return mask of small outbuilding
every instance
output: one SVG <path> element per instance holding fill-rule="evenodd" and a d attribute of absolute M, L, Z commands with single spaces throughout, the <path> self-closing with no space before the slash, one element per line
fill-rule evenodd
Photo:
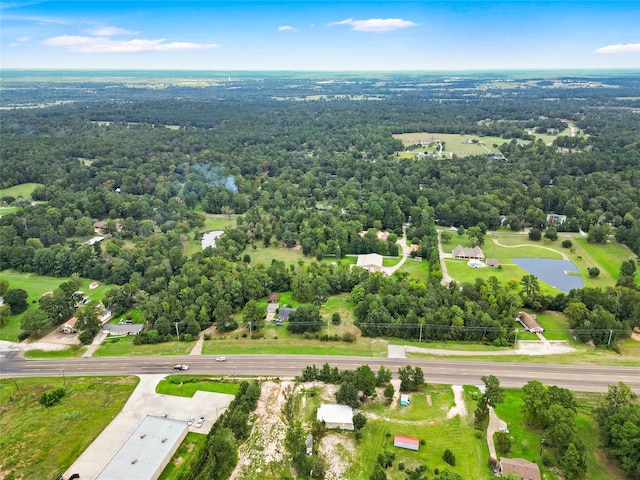
<path fill-rule="evenodd" d="M 525 329 L 526 330 L 533 333 L 544 333 L 544 328 L 537 322 L 536 315 L 532 315 L 525 312 L 519 312 L 518 316 L 515 320 L 522 324 Z"/>
<path fill-rule="evenodd" d="M 353 417 L 353 409 L 346 405 L 339 405 L 321 404 L 317 412 L 317 420 L 321 422 L 325 422 L 326 427 L 330 429 L 339 428 L 346 430 L 354 430 Z"/>
<path fill-rule="evenodd" d="M 396 447 L 408 449 L 416 451 L 420 450 L 419 449 L 419 440 L 416 438 L 409 437 L 398 435 L 394 436 L 394 446 Z"/>
<path fill-rule="evenodd" d="M 283 307 L 278 310 L 278 318 L 281 320 L 288 320 L 290 316 L 291 313 L 297 310 L 296 308 L 284 307 Z"/>
<path fill-rule="evenodd" d="M 485 261 L 486 266 L 488 267 L 495 268 L 499 267 L 500 264 L 498 259 L 496 258 L 487 258 Z"/>
<path fill-rule="evenodd" d="M 539 467 L 536 463 L 520 458 L 501 458 L 499 469 L 501 476 L 505 476 L 513 473 L 523 480 L 541 480 L 541 475 Z"/>
<path fill-rule="evenodd" d="M 400 405 L 404 406 L 408 406 L 410 402 L 409 395 L 405 394 L 401 394 L 400 401 Z"/>
<path fill-rule="evenodd" d="M 277 303 L 268 303 L 267 308 L 267 312 L 270 313 L 276 313 L 279 307 L 279 304 Z"/>
<path fill-rule="evenodd" d="M 306 437 L 305 446 L 306 444 L 306 452 L 308 456 L 311 455 L 312 455 L 313 445 L 313 438 L 312 434 L 308 434 Z"/>

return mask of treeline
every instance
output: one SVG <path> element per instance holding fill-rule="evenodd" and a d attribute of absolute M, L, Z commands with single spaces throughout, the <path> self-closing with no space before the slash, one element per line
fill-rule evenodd
<path fill-rule="evenodd" d="M 584 342 L 593 341 L 596 345 L 615 344 L 615 340 L 628 335 L 633 328 L 639 325 L 640 293 L 637 289 L 622 286 L 603 288 L 587 288 L 552 297 L 541 294 L 538 279 L 531 275 L 524 276 L 520 283 L 515 282 L 501 283 L 494 276 L 486 280 L 478 278 L 474 284 L 453 282 L 446 287 L 432 280 L 427 287 L 405 276 L 397 273 L 390 277 L 372 275 L 354 288 L 350 296 L 355 305 L 356 324 L 365 336 L 387 336 L 411 339 L 473 341 L 490 342 L 497 346 L 512 345 L 514 340 L 514 320 L 523 306 L 541 311 L 549 309 L 564 312 L 567 316 L 571 327 L 579 340 Z"/>

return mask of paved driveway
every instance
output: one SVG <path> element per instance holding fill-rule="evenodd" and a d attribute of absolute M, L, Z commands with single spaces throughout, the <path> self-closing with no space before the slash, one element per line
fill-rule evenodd
<path fill-rule="evenodd" d="M 167 375 L 140 375 L 140 382 L 121 411 L 65 473 L 65 479 L 75 473 L 80 474 L 80 478 L 95 478 L 146 415 L 161 416 L 165 413 L 169 418 L 187 421 L 191 417 L 205 416 L 205 424 L 200 428 L 196 427 L 195 422 L 188 430 L 204 434 L 208 433 L 216 419 L 228 406 L 235 396 L 231 395 L 198 391 L 192 398 L 172 396 L 155 393 L 156 385 Z"/>

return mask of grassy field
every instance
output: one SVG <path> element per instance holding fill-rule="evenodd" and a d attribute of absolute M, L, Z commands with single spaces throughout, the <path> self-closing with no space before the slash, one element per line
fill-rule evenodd
<path fill-rule="evenodd" d="M 64 383 L 62 378 L 25 378 L 0 380 L 0 470 L 6 479 L 30 479 L 53 478 L 67 469 L 120 411 L 138 382 L 136 377 L 67 377 Z M 59 404 L 49 408 L 42 407 L 38 400 L 42 392 L 66 385 L 67 393 Z"/>
<path fill-rule="evenodd" d="M 482 250 L 487 258 L 497 258 L 500 262 L 502 269 L 483 268 L 475 269 L 468 266 L 466 260 L 445 259 L 449 275 L 459 282 L 466 282 L 473 283 L 477 277 L 486 279 L 493 275 L 504 281 L 512 279 L 519 280 L 527 272 L 511 262 L 510 258 L 539 258 L 562 259 L 562 253 L 577 266 L 583 279 L 585 287 L 602 287 L 613 286 L 617 280 L 621 263 L 625 260 L 636 257 L 626 246 L 614 242 L 606 245 L 589 244 L 585 238 L 571 238 L 573 245 L 572 250 L 561 247 L 562 237 L 554 242 L 545 239 L 536 242 L 532 241 L 525 235 L 519 235 L 497 234 L 486 237 Z M 469 244 L 467 237 L 454 235 L 451 241 L 443 244 L 444 252 L 450 252 L 458 243 L 466 248 Z M 597 278 L 593 279 L 588 276 L 588 268 L 596 266 L 602 271 Z M 542 291 L 556 295 L 559 291 L 541 281 Z M 640 274 L 636 279 L 636 283 L 640 285 Z M 494 239 L 500 244 L 495 244 Z"/>
<path fill-rule="evenodd" d="M 392 267 L 398 264 L 400 261 L 402 257 L 384 257 L 383 260 L 383 266 L 386 267 Z"/>
<path fill-rule="evenodd" d="M 301 336 L 289 337 L 282 331 L 286 328 L 286 324 L 280 327 L 265 328 L 265 338 L 253 340 L 246 338 L 229 337 L 217 340 L 204 341 L 202 354 L 207 355 L 230 354 L 288 354 L 311 355 L 350 355 L 372 357 L 387 357 L 387 342 L 379 340 L 366 338 L 359 338 L 354 342 L 350 343 L 341 341 L 335 342 L 325 342 L 318 340 L 304 340 Z M 272 332 L 277 333 L 272 337 Z"/>
<path fill-rule="evenodd" d="M 409 257 L 402 266 L 398 270 L 398 272 L 405 272 L 409 273 L 410 277 L 415 279 L 420 282 L 427 283 L 429 276 L 429 266 L 427 261 L 417 261 Z"/>
<path fill-rule="evenodd" d="M 464 418 L 457 416 L 451 419 L 446 419 L 446 413 L 453 404 L 453 395 L 450 386 L 436 385 L 428 385 L 425 393 L 411 394 L 411 402 L 409 407 L 398 406 L 393 411 L 377 402 L 363 408 L 365 414 L 370 411 L 370 418 L 364 428 L 363 440 L 358 444 L 352 459 L 352 465 L 347 472 L 346 478 L 364 480 L 369 478 L 375 465 L 375 458 L 386 449 L 396 455 L 393 464 L 386 472 L 390 480 L 405 480 L 406 474 L 397 467 L 402 462 L 406 468 L 414 469 L 420 465 L 426 465 L 430 473 L 435 468 L 442 470 L 446 468 L 461 475 L 464 479 L 490 479 L 491 475 L 486 463 L 488 452 L 486 441 L 476 435 L 470 415 Z M 425 442 L 417 452 L 393 447 L 393 435 L 404 435 L 421 439 Z M 443 451 L 448 448 L 456 455 L 456 467 L 451 467 L 442 460 Z M 465 395 L 468 407 L 473 411 L 474 405 L 467 388 Z M 427 404 L 426 393 L 431 397 L 432 405 Z"/>
<path fill-rule="evenodd" d="M 504 395 L 505 401 L 495 408 L 496 414 L 503 420 L 507 422 L 511 444 L 511 452 L 507 455 L 512 458 L 524 458 L 539 464 L 543 478 L 553 479 L 558 478 L 553 471 L 542 465 L 540 459 L 543 452 L 552 450 L 541 446 L 542 432 L 525 426 L 522 415 L 523 402 L 520 390 L 506 389 Z M 587 469 L 586 480 L 620 480 L 625 478 L 623 473 L 614 465 L 608 461 L 603 451 L 599 450 L 597 427 L 593 419 L 583 413 L 579 413 L 576 423 L 579 438 L 584 442 L 587 448 Z M 591 405 L 598 398 L 598 394 L 582 394 L 577 399 L 580 406 L 578 410 L 584 410 L 584 401 Z"/>
<path fill-rule="evenodd" d="M 156 393 L 161 394 L 189 397 L 193 397 L 196 391 L 202 391 L 227 394 L 236 395 L 239 387 L 239 384 L 209 377 L 199 376 L 182 376 L 170 375 L 159 382 L 156 388 Z"/>
<path fill-rule="evenodd" d="M 0 189 L 0 197 L 9 196 L 16 198 L 22 197 L 29 200 L 32 200 L 31 194 L 35 188 L 43 185 L 36 183 L 26 183 L 22 184 L 7 188 Z"/>
<path fill-rule="evenodd" d="M 616 342 L 616 345 L 619 349 L 620 353 L 595 347 L 588 345 L 571 342 L 576 351 L 571 353 L 548 355 L 534 355 L 524 356 L 519 354 L 494 356 L 490 355 L 480 357 L 482 361 L 501 363 L 510 362 L 519 363 L 538 364 L 589 365 L 634 366 L 640 366 L 640 342 L 630 339 L 623 339 Z M 435 355 L 409 352 L 406 357 L 420 359 L 442 359 L 443 355 Z M 460 355 L 453 355 L 445 356 L 449 360 L 469 361 L 462 351 Z M 517 338 L 522 339 L 522 331 Z M 453 350 L 455 344 L 451 344 Z M 448 346 L 444 343 L 443 347 Z"/>
<path fill-rule="evenodd" d="M 50 277 L 27 273 L 21 273 L 10 270 L 5 270 L 1 272 L 0 277 L 8 281 L 10 288 L 23 289 L 27 292 L 28 298 L 29 308 L 36 308 L 40 297 L 46 292 L 55 290 L 60 284 L 69 280 L 69 278 L 64 278 Z M 20 321 L 26 312 L 16 315 L 11 315 L 7 324 L 0 329 L 0 340 L 17 341 L 19 335 L 22 330 L 20 327 Z M 90 290 L 89 286 L 93 281 L 89 279 L 82 279 L 80 289 L 92 300 L 101 301 L 110 286 L 101 283 L 96 289 Z"/>
<path fill-rule="evenodd" d="M 434 154 L 438 151 L 436 141 L 445 142 L 445 148 L 442 153 L 443 157 L 449 157 L 453 154 L 460 156 L 479 155 L 491 153 L 499 153 L 497 148 L 492 145 L 500 145 L 508 141 L 498 137 L 479 137 L 475 135 L 446 134 L 440 133 L 406 133 L 404 134 L 394 134 L 393 137 L 402 141 L 405 147 L 421 143 L 419 141 L 428 141 L 432 143 L 428 146 L 420 147 L 399 153 L 403 157 L 412 157 L 421 152 Z M 478 143 L 465 143 L 465 140 L 472 141 L 477 139 Z"/>
<path fill-rule="evenodd" d="M 568 256 L 580 269 L 584 274 L 585 282 L 585 286 L 596 287 L 613 286 L 619 277 L 619 273 L 620 267 L 623 261 L 631 259 L 638 260 L 638 257 L 624 245 L 612 241 L 604 245 L 588 243 L 585 238 L 577 238 L 572 240 L 575 252 L 569 252 Z M 600 270 L 600 275 L 595 279 L 588 279 L 587 269 L 593 266 L 597 266 Z M 640 275 L 636 275 L 635 281 L 637 285 L 640 285 Z"/>
<path fill-rule="evenodd" d="M 93 357 L 122 356 L 167 356 L 186 355 L 190 353 L 196 341 L 186 342 L 171 341 L 157 344 L 143 345 L 134 345 L 133 340 L 133 336 L 125 336 L 127 337 L 111 338 L 106 339 L 94 353 Z"/>
<path fill-rule="evenodd" d="M 172 458 L 161 474 L 158 480 L 172 480 L 185 477 L 183 477 L 184 472 L 181 472 L 180 465 L 187 462 L 195 455 L 199 454 L 204 447 L 207 437 L 208 436 L 197 433 L 189 432 Z"/>
<path fill-rule="evenodd" d="M 63 350 L 50 351 L 36 350 L 28 350 L 24 352 L 24 358 L 43 359 L 75 358 L 81 357 L 87 349 L 89 347 L 82 345 L 70 345 L 69 347 Z"/>

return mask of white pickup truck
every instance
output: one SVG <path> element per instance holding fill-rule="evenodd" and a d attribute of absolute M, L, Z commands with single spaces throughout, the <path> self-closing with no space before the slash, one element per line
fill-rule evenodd
<path fill-rule="evenodd" d="M 175 365 L 174 366 L 174 371 L 185 371 L 189 369 L 189 366 L 185 364 L 177 364 Z"/>

